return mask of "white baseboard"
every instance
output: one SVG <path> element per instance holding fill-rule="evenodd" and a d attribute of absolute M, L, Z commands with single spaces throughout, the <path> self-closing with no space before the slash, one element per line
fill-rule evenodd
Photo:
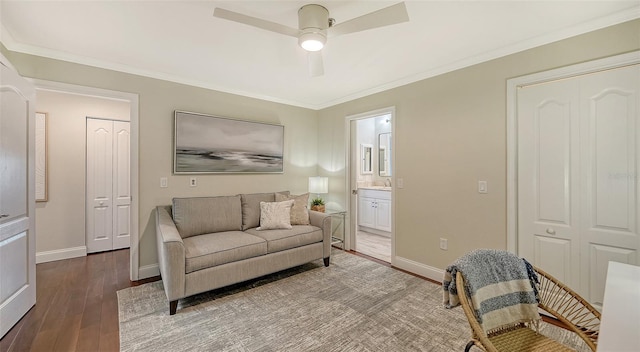
<path fill-rule="evenodd" d="M 158 264 L 151 264 L 153 265 L 148 265 L 140 267 L 139 268 L 138 275 L 138 279 L 140 280 L 152 277 L 158 276 L 160 275 L 159 266 Z"/>
<path fill-rule="evenodd" d="M 36 252 L 36 264 L 54 261 L 73 258 L 87 256 L 87 250 L 86 246 L 81 246 L 79 247 L 67 248 L 63 249 L 41 252 Z"/>
<path fill-rule="evenodd" d="M 415 261 L 400 257 L 396 256 L 395 259 L 394 266 L 396 267 L 410 272 L 430 279 L 439 282 L 441 282 L 444 274 L 444 270 L 439 268 L 432 267 Z"/>

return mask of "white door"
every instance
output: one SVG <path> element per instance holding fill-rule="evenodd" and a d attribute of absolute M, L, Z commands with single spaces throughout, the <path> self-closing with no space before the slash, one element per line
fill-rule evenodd
<path fill-rule="evenodd" d="M 579 117 L 577 83 L 571 79 L 523 88 L 518 91 L 518 235 L 518 253 L 533 264 L 542 268 L 571 287 L 577 288 L 579 284 L 579 196 L 579 174 L 575 171 L 579 168 L 578 129 Z"/>
<path fill-rule="evenodd" d="M 640 144 L 640 64 L 635 66 L 588 75 L 581 79 L 581 156 L 581 210 L 581 267 L 585 269 L 581 274 L 581 291 L 597 306 L 601 306 L 604 298 L 604 287 L 609 261 L 638 265 L 640 261 L 640 240 L 638 225 L 640 219 L 638 183 L 639 179 Z"/>
<path fill-rule="evenodd" d="M 520 254 L 569 285 L 596 306 L 601 306 L 608 261 L 613 260 L 633 264 L 640 263 L 638 252 L 640 240 L 637 234 L 638 202 L 637 182 L 639 153 L 638 138 L 638 108 L 640 85 L 640 67 L 635 66 L 520 88 L 518 93 L 518 250 Z"/>
<path fill-rule="evenodd" d="M 131 203 L 130 180 L 130 122 L 114 121 L 113 124 L 114 137 L 113 144 L 113 196 L 114 202 L 113 225 L 113 249 L 129 248 L 130 244 L 130 229 Z"/>
<path fill-rule="evenodd" d="M 91 253 L 129 247 L 130 231 L 130 206 L 131 198 L 130 194 L 129 147 L 129 122 L 87 118 L 87 217 L 87 251 Z"/>
<path fill-rule="evenodd" d="M 34 152 L 35 114 L 33 109 L 35 100 L 35 88 L 15 72 L 0 63 L 0 222 L 0 337 L 4 336 L 15 323 L 36 303 L 35 250 L 35 156 Z"/>

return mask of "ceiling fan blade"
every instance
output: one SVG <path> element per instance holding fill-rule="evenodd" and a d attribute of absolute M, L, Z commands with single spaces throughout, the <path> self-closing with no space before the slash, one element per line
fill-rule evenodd
<path fill-rule="evenodd" d="M 313 52 L 308 52 L 308 64 L 309 72 L 310 76 L 315 77 L 322 76 L 324 73 L 323 60 L 321 51 L 317 51 Z"/>
<path fill-rule="evenodd" d="M 405 22 L 409 21 L 409 19 L 405 3 L 403 2 L 366 14 L 328 28 L 328 34 L 332 36 L 352 33 L 366 30 Z"/>
<path fill-rule="evenodd" d="M 277 23 L 246 15 L 220 8 L 214 8 L 214 17 L 216 17 L 244 24 L 263 29 L 269 31 L 295 37 L 299 37 L 300 30 Z"/>

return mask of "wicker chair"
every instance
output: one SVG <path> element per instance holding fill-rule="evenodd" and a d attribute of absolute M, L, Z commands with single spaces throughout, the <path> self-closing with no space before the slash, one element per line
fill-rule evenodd
<path fill-rule="evenodd" d="M 577 334 L 590 347 L 592 351 L 596 351 L 600 322 L 600 313 L 592 306 L 575 292 L 539 268 L 534 268 L 538 275 L 540 283 L 539 288 L 540 301 L 538 307 L 550 315 L 550 319 L 555 323 Z M 488 336 L 476 319 L 465 289 L 463 276 L 459 271 L 456 276 L 456 283 L 461 304 L 472 330 L 472 340 L 466 345 L 465 352 L 469 351 L 474 345 L 488 352 L 509 351 L 574 351 L 552 339 L 538 333 L 524 324 L 515 324 L 511 327 L 493 335 Z"/>

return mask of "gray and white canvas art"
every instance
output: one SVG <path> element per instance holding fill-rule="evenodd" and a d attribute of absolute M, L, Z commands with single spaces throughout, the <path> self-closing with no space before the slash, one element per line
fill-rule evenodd
<path fill-rule="evenodd" d="M 181 111 L 175 111 L 175 136 L 174 173 L 279 173 L 283 171 L 284 126 L 245 121 L 194 113 Z"/>

